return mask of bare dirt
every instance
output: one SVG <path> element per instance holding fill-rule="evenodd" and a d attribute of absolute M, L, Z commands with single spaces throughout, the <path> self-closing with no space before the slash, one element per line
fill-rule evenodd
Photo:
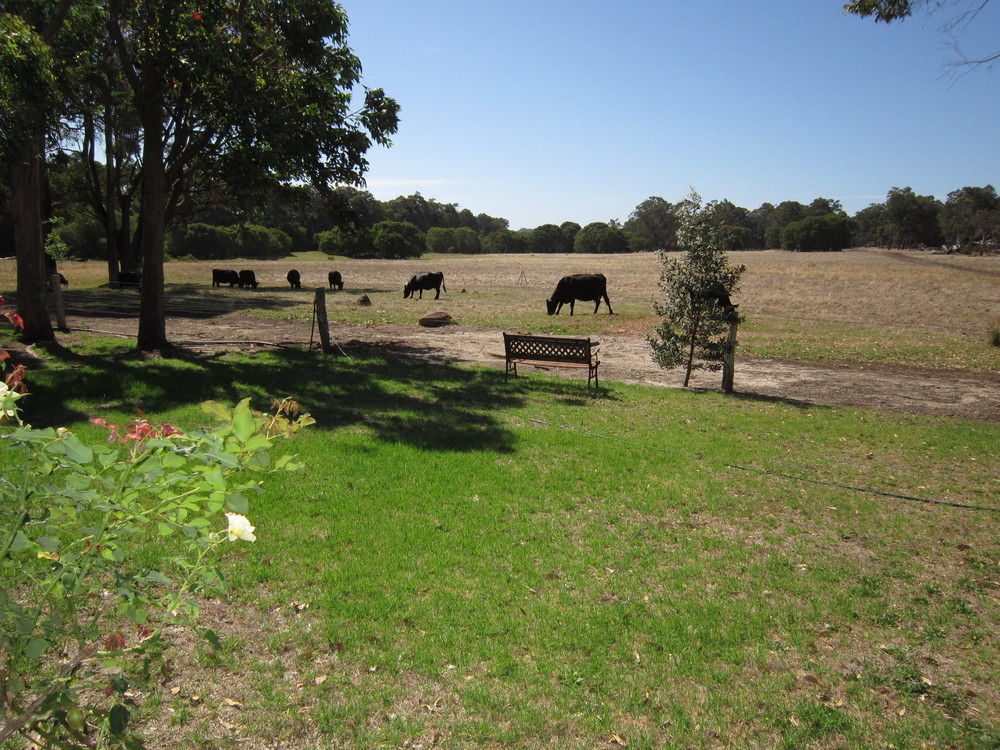
<path fill-rule="evenodd" d="M 801 405 L 846 406 L 901 413 L 937 415 L 1000 422 L 1000 378 L 997 374 L 874 364 L 816 365 L 737 357 L 735 391 L 738 395 L 780 400 Z M 454 325 L 432 329 L 413 324 L 357 325 L 331 322 L 330 333 L 336 352 L 349 356 L 373 350 L 406 358 L 504 368 L 502 331 Z M 170 320 L 169 337 L 201 351 L 212 351 L 270 347 L 255 342 L 307 348 L 307 329 L 301 322 L 266 320 L 235 313 L 216 317 L 209 331 L 196 320 L 178 319 Z M 663 370 L 653 362 L 644 337 L 601 334 L 599 359 L 602 384 L 617 382 L 679 388 L 684 377 L 681 369 Z M 87 318 L 68 321 L 70 326 L 135 335 L 134 320 Z M 696 389 L 719 390 L 721 373 L 696 370 L 691 383 Z M 521 368 L 522 375 L 529 377 L 534 371 L 561 377 L 580 377 L 577 371 L 557 367 Z"/>

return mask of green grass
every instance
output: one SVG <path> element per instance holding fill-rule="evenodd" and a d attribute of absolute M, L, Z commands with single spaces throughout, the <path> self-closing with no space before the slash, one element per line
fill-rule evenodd
<path fill-rule="evenodd" d="M 188 746 L 239 747 L 212 717 L 219 711 L 244 734 L 314 746 L 379 747 L 436 742 L 445 747 L 598 747 L 624 741 L 631 747 L 770 746 L 799 747 L 994 747 L 1000 740 L 996 581 L 1000 579 L 998 514 L 880 497 L 733 468 L 729 464 L 961 503 L 997 506 L 1000 426 L 613 384 L 594 399 L 580 382 L 527 376 L 505 383 L 498 372 L 382 359 L 324 358 L 297 352 L 155 360 L 133 358 L 120 342 L 94 340 L 74 350 L 50 350 L 44 366 L 31 371 L 30 419 L 100 436 L 86 418 L 126 419 L 136 408 L 184 427 L 205 421 L 197 402 L 250 396 L 263 408 L 275 395 L 294 394 L 319 422 L 289 444 L 309 467 L 291 480 L 268 479 L 250 509 L 259 542 L 233 548 L 225 560 L 233 606 L 205 614 L 228 644 L 222 659 L 194 655 L 176 677 L 213 699 L 177 706 L 191 726 Z M 245 709 L 220 709 L 222 696 L 238 697 Z"/>

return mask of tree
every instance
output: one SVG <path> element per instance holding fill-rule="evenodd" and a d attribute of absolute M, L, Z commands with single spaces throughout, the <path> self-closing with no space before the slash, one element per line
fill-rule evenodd
<path fill-rule="evenodd" d="M 903 188 L 893 187 L 888 193 L 885 205 L 884 228 L 888 240 L 887 247 L 904 248 L 926 247 L 940 245 L 942 240 L 938 218 L 942 205 L 934 196 L 919 196 L 909 187 Z"/>
<path fill-rule="evenodd" d="M 574 241 L 574 253 L 623 253 L 629 250 L 628 240 L 623 230 L 603 222 L 592 222 L 579 231 L 576 235 Z"/>
<path fill-rule="evenodd" d="M 992 184 L 984 187 L 965 187 L 948 194 L 948 198 L 939 215 L 940 223 L 945 243 L 957 249 L 982 252 L 995 251 L 1000 245 L 1000 198 Z"/>
<path fill-rule="evenodd" d="M 383 221 L 374 225 L 371 230 L 372 243 L 375 256 L 381 258 L 408 258 L 419 257 L 426 249 L 424 233 L 416 226 L 410 222 Z"/>
<path fill-rule="evenodd" d="M 17 308 L 24 322 L 22 337 L 27 342 L 53 339 L 53 333 L 45 300 L 45 271 L 41 204 L 44 139 L 55 122 L 61 94 L 58 75 L 58 60 L 51 44 L 62 26 L 71 4 L 70 0 L 62 0 L 57 4 L 47 3 L 15 2 L 6 4 L 4 9 L 20 13 L 0 13 L 0 159 L 7 167 L 10 183 L 14 241 L 17 258 Z"/>
<path fill-rule="evenodd" d="M 729 301 L 746 266 L 730 266 L 724 248 L 729 232 L 712 212 L 712 204 L 703 207 L 700 195 L 693 191 L 678 206 L 677 242 L 685 252 L 681 258 L 672 258 L 664 251 L 659 252 L 661 263 L 660 289 L 663 293 L 663 303 L 654 303 L 655 312 L 664 318 L 648 340 L 655 360 L 661 367 L 670 368 L 683 363 L 686 369 L 683 385 L 688 385 L 692 369 L 704 367 L 713 370 L 719 369 L 729 347 L 724 335 L 732 324 L 741 320 Z"/>
<path fill-rule="evenodd" d="M 481 252 L 481 242 L 478 234 L 470 228 L 464 227 L 453 228 L 433 227 L 426 231 L 426 246 L 428 251 L 440 253 L 475 254 Z"/>
<path fill-rule="evenodd" d="M 559 253 L 564 251 L 564 236 L 560 228 L 553 224 L 544 224 L 535 228 L 530 235 L 529 244 L 530 251 L 534 253 Z"/>
<path fill-rule="evenodd" d="M 781 249 L 803 251 L 838 251 L 851 246 L 852 236 L 851 220 L 845 214 L 831 213 L 820 216 L 810 216 L 786 226 L 781 231 Z"/>
<path fill-rule="evenodd" d="M 646 249 L 661 250 L 676 248 L 676 231 L 678 222 L 673 204 L 659 196 L 651 196 L 636 206 L 624 226 L 625 230 L 638 236 Z"/>
<path fill-rule="evenodd" d="M 373 140 L 386 145 L 398 122 L 398 106 L 379 89 L 366 90 L 363 105 L 351 112 L 351 91 L 360 79 L 360 62 L 346 45 L 347 18 L 340 6 L 329 0 L 288 0 L 281 3 L 253 0 L 234 4 L 220 0 L 206 0 L 196 6 L 164 0 L 109 0 L 107 28 L 141 137 L 141 191 L 139 244 L 143 267 L 138 343 L 140 350 L 166 347 L 163 274 L 164 236 L 168 221 L 187 188 L 200 177 L 212 177 L 233 185 L 265 186 L 276 183 L 307 180 L 318 186 L 360 183 L 367 165 L 365 154 Z"/>
<path fill-rule="evenodd" d="M 900 21 L 912 15 L 915 9 L 924 9 L 931 13 L 948 6 L 964 6 L 964 8 L 941 25 L 939 30 L 951 39 L 952 47 L 961 59 L 952 64 L 952 68 L 967 66 L 976 67 L 993 63 L 1000 59 L 1000 51 L 988 53 L 971 59 L 962 53 L 956 40 L 958 34 L 966 27 L 973 23 L 981 11 L 989 4 L 990 0 L 853 0 L 843 6 L 844 12 L 866 18 L 873 16 L 877 22 L 891 23 L 895 21 Z"/>
<path fill-rule="evenodd" d="M 528 240 L 520 233 L 506 228 L 502 228 L 493 232 L 484 238 L 482 245 L 482 249 L 484 253 L 524 253 L 528 251 Z"/>

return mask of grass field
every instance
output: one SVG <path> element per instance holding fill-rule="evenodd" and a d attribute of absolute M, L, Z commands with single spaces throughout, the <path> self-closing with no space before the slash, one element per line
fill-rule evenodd
<path fill-rule="evenodd" d="M 276 395 L 294 394 L 319 421 L 290 444 L 309 467 L 292 481 L 268 481 L 249 511 L 260 540 L 225 559 L 232 602 L 206 602 L 206 620 L 224 636 L 221 652 L 198 650 L 181 639 L 174 674 L 142 703 L 163 716 L 147 726 L 151 748 L 470 747 L 996 747 L 1000 742 L 1000 532 L 998 513 L 892 498 L 777 476 L 782 474 L 961 504 L 995 506 L 1000 495 L 1000 425 L 819 407 L 612 384 L 602 398 L 583 398 L 578 384 L 537 377 L 504 384 L 497 372 L 381 359 L 318 359 L 297 351 L 170 360 L 133 358 L 121 341 L 83 340 L 71 350 L 50 350 L 43 367 L 32 368 L 29 415 L 33 423 L 66 425 L 99 439 L 101 431 L 86 418 L 125 419 L 140 407 L 154 418 L 189 427 L 204 420 L 198 401 L 252 396 L 259 407 Z M 628 325 L 627 315 L 580 319 Z M 623 312 L 639 297 L 619 292 Z"/>
<path fill-rule="evenodd" d="M 178 307 L 203 310 L 210 328 L 212 312 L 242 310 L 265 321 L 274 317 L 309 322 L 312 295 L 288 290 L 284 274 L 293 266 L 301 270 L 304 288 L 325 287 L 327 271 L 337 269 L 344 275 L 346 293 L 327 296 L 331 320 L 365 324 L 412 323 L 427 309 L 445 310 L 461 325 L 562 334 L 622 333 L 644 338 L 659 320 L 652 313 L 651 300 L 657 295 L 658 261 L 654 254 L 606 255 L 513 255 L 441 256 L 402 261 L 328 259 L 315 252 L 280 261 L 169 262 L 165 268 L 170 300 Z M 740 334 L 741 352 L 754 356 L 812 363 L 875 363 L 1000 372 L 1000 348 L 989 346 L 990 333 L 1000 327 L 1000 257 L 937 256 L 916 252 L 858 249 L 841 253 L 796 253 L 765 251 L 731 253 L 732 262 L 746 264 L 747 270 L 735 300 L 747 319 Z M 591 315 L 588 305 L 578 305 L 578 316 L 547 316 L 543 305 L 561 275 L 598 271 L 607 275 L 609 292 L 617 316 Z M 401 288 L 413 272 L 443 270 L 448 290 L 433 306 L 402 299 Z M 256 292 L 210 288 L 211 267 L 254 268 L 263 287 Z M 63 264 L 62 270 L 70 279 L 69 295 L 106 283 L 106 269 L 101 262 Z M 0 260 L 0 294 L 14 291 L 14 262 Z M 69 303 L 97 315 L 115 304 L 102 296 L 98 301 Z M 360 308 L 355 300 L 366 292 L 374 304 Z"/>

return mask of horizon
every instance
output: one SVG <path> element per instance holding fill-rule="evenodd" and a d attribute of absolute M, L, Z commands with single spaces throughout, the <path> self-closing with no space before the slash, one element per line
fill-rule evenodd
<path fill-rule="evenodd" d="M 840 201 L 849 216 L 882 201 L 893 186 L 945 200 L 948 193 L 966 186 L 997 185 L 1000 168 L 1000 76 L 994 66 L 941 75 L 955 55 L 939 29 L 948 13 L 930 13 L 888 25 L 842 14 L 840 2 L 813 0 L 736 7 L 718 0 L 697 4 L 635 2 L 616 8 L 593 2 L 532 4 L 519 0 L 495 8 L 438 0 L 416 7 L 390 0 L 348 1 L 343 3 L 351 23 L 348 42 L 364 65 L 363 85 L 382 88 L 402 106 L 400 127 L 390 148 L 372 147 L 365 188 L 381 201 L 412 193 L 509 220 L 512 230 L 562 222 L 625 221 L 636 206 L 651 195 L 676 203 L 693 187 L 706 201 L 725 199 L 748 209 L 792 200 L 807 204 L 818 196 Z M 966 55 L 990 47 L 1000 35 L 1000 7 L 991 5 L 957 39 Z"/>

